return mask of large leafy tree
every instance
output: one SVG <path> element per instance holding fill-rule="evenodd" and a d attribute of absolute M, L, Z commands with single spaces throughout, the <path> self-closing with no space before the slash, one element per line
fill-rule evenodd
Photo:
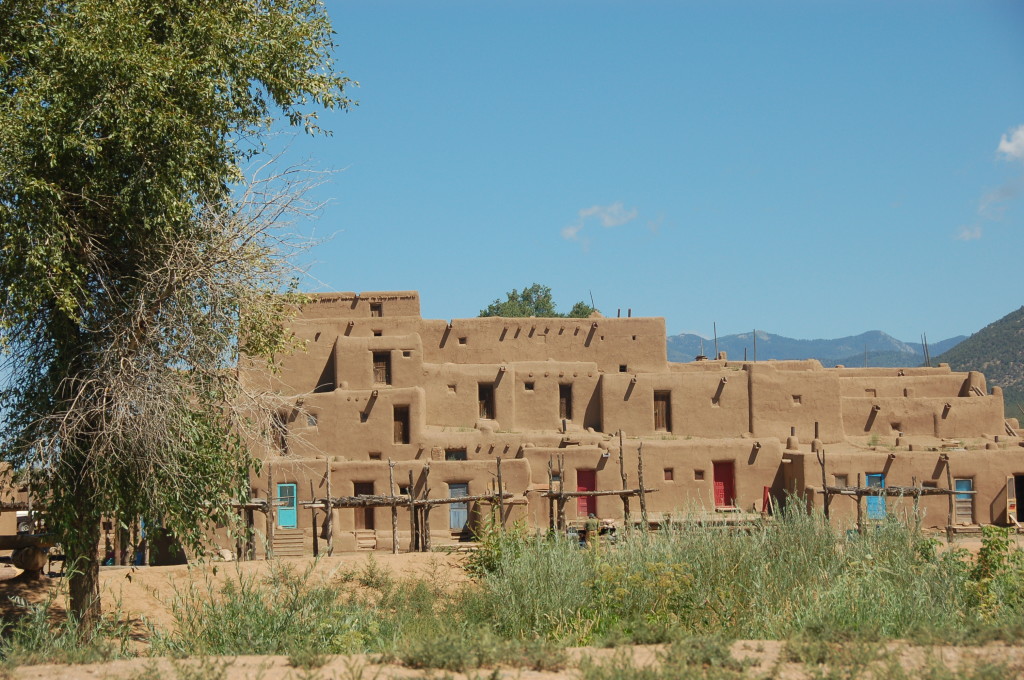
<path fill-rule="evenodd" d="M 582 301 L 576 302 L 567 314 L 558 313 L 550 287 L 535 283 L 521 291 L 514 289 L 506 294 L 506 300 L 497 299 L 480 312 L 479 317 L 499 316 L 504 317 L 540 317 L 585 318 L 590 316 L 596 309 Z"/>
<path fill-rule="evenodd" d="M 317 129 L 313 107 L 345 109 L 352 104 L 343 91 L 349 80 L 335 71 L 331 60 L 332 30 L 320 0 L 3 0 L 0 4 L 0 337 L 4 458 L 31 470 L 34 489 L 70 561 L 70 606 L 88 631 L 99 613 L 97 544 L 101 517 L 144 517 L 161 523 L 195 546 L 211 519 L 225 519 L 230 503 L 245 491 L 251 459 L 245 451 L 237 372 L 231 368 L 240 355 L 269 358 L 289 340 L 280 323 L 288 311 L 281 276 L 288 270 L 272 228 L 280 217 L 299 207 L 295 193 L 276 194 L 277 179 L 242 190 L 243 164 L 254 157 L 276 113 L 314 133 Z"/>

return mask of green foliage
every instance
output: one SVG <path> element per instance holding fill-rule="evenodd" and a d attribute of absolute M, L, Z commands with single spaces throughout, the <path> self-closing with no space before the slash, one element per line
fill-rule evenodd
<path fill-rule="evenodd" d="M 86 631 L 82 629 L 77 618 L 73 615 L 66 616 L 55 624 L 51 621 L 51 614 L 56 595 L 51 595 L 40 603 L 30 604 L 21 597 L 10 597 L 11 601 L 24 612 L 11 623 L 5 622 L 2 628 L 3 635 L 0 639 L 0 655 L 6 664 L 23 665 L 46 663 L 62 663 L 73 664 L 98 663 L 133 656 L 130 650 L 131 633 L 130 626 L 121 620 L 118 611 L 100 620 L 99 624 Z"/>
<path fill-rule="evenodd" d="M 265 582 L 242 574 L 237 581 L 229 580 L 217 593 L 210 587 L 178 592 L 171 606 L 176 625 L 173 632 L 153 631 L 153 648 L 156 653 L 179 656 L 202 655 L 285 654 L 304 667 L 313 667 L 323 654 L 355 653 L 375 645 L 381 624 L 362 603 L 342 601 L 338 590 L 328 584 L 312 582 L 312 567 L 301 574 L 281 564 L 276 564 Z"/>
<path fill-rule="evenodd" d="M 524 522 L 518 522 L 509 529 L 499 526 L 493 521 L 486 521 L 483 526 L 476 531 L 477 549 L 471 553 L 465 564 L 465 569 L 471 576 L 479 578 L 492 573 L 497 570 L 499 564 L 520 555 L 525 545 L 529 540 L 529 531 Z"/>
<path fill-rule="evenodd" d="M 568 314 L 559 313 L 556 308 L 550 287 L 535 283 L 519 292 L 516 288 L 506 294 L 506 300 L 497 299 L 479 313 L 479 317 L 537 317 L 560 318 L 587 318 L 597 309 L 581 301 L 575 303 Z"/>
<path fill-rule="evenodd" d="M 212 0 L 78 0 L 13 0 L 0 4 L 0 396 L 5 419 L 0 435 L 3 457 L 17 466 L 34 466 L 33 488 L 55 534 L 81 569 L 72 577 L 71 602 L 76 612 L 98 615 L 95 549 L 100 516 L 158 521 L 195 547 L 210 521 L 231 519 L 228 502 L 245 492 L 250 460 L 239 434 L 255 416 L 233 408 L 240 388 L 233 369 L 241 355 L 267 361 L 292 343 L 283 323 L 297 301 L 287 256 L 274 229 L 276 221 L 303 209 L 292 175 L 286 172 L 241 187 L 242 166 L 258 152 L 276 111 L 312 133 L 318 129 L 310 105 L 344 109 L 352 104 L 343 94 L 348 79 L 335 72 L 330 57 L 333 31 L 319 0 Z"/>

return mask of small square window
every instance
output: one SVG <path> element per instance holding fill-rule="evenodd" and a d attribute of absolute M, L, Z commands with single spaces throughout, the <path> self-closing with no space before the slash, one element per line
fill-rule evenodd
<path fill-rule="evenodd" d="M 622 364 L 624 365 L 619 365 L 619 372 L 622 373 L 626 373 L 628 370 L 628 365 Z"/>
<path fill-rule="evenodd" d="M 835 486 L 840 487 L 845 487 L 849 486 L 847 474 L 835 474 L 834 476 Z"/>
<path fill-rule="evenodd" d="M 382 456 L 381 452 L 369 452 L 369 456 L 370 460 L 381 460 Z"/>
<path fill-rule="evenodd" d="M 464 461 L 468 460 L 467 451 L 464 447 L 457 449 L 445 449 L 445 461 Z"/>
<path fill-rule="evenodd" d="M 383 317 L 383 303 L 370 303 L 369 307 L 370 309 L 370 317 Z"/>
<path fill-rule="evenodd" d="M 461 345 L 466 345 L 467 343 L 467 337 L 459 337 L 457 342 Z"/>
<path fill-rule="evenodd" d="M 792 403 L 795 405 L 801 405 L 802 403 L 802 395 L 795 394 L 793 395 L 792 396 Z"/>
<path fill-rule="evenodd" d="M 937 482 L 935 481 L 923 481 L 922 483 L 922 487 L 925 488 L 937 488 Z"/>
<path fill-rule="evenodd" d="M 412 352 L 408 350 L 406 350 L 402 352 L 404 358 L 409 358 L 412 356 Z"/>
<path fill-rule="evenodd" d="M 447 387 L 448 391 L 453 394 L 456 393 L 457 389 L 457 385 L 455 384 L 448 384 Z"/>
<path fill-rule="evenodd" d="M 665 481 L 674 481 L 674 468 L 664 468 L 664 477 Z"/>
<path fill-rule="evenodd" d="M 376 329 L 372 331 L 374 337 L 382 337 L 383 333 L 382 330 Z"/>
<path fill-rule="evenodd" d="M 312 427 L 317 425 L 318 420 L 317 419 L 317 415 L 311 413 L 306 415 L 307 425 Z"/>
<path fill-rule="evenodd" d="M 701 469 L 695 469 L 694 472 L 694 480 L 699 481 L 703 481 L 705 477 L 705 471 Z"/>
<path fill-rule="evenodd" d="M 399 486 L 399 494 L 402 495 L 409 495 L 409 486 L 405 485 L 403 486 Z"/>
<path fill-rule="evenodd" d="M 531 381 L 524 383 L 524 389 L 527 391 L 534 391 L 535 387 L 535 383 Z"/>

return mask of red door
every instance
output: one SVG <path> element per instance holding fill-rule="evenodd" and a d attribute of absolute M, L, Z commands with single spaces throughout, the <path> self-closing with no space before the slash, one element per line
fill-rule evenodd
<path fill-rule="evenodd" d="M 735 501 L 735 488 L 734 465 L 732 461 L 713 462 L 713 475 L 714 501 L 715 507 L 726 507 L 733 506 Z"/>
<path fill-rule="evenodd" d="M 577 491 L 596 491 L 596 470 L 577 470 Z M 592 496 L 585 496 L 583 497 L 578 497 L 578 515 L 581 517 L 587 517 L 590 513 L 597 514 L 597 498 Z"/>

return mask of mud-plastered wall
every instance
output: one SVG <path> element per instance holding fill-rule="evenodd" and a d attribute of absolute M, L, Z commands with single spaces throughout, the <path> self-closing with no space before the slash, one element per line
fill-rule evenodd
<path fill-rule="evenodd" d="M 751 404 L 751 432 L 758 437 L 774 437 L 785 441 L 794 427 L 798 439 L 808 442 L 814 438 L 817 422 L 818 438 L 825 443 L 841 441 L 845 435 L 841 413 L 839 380 L 835 372 L 819 368 L 803 368 L 799 370 L 787 370 L 772 363 L 751 363 L 744 365 L 748 373 Z M 803 366 L 818 362 L 802 362 Z"/>

